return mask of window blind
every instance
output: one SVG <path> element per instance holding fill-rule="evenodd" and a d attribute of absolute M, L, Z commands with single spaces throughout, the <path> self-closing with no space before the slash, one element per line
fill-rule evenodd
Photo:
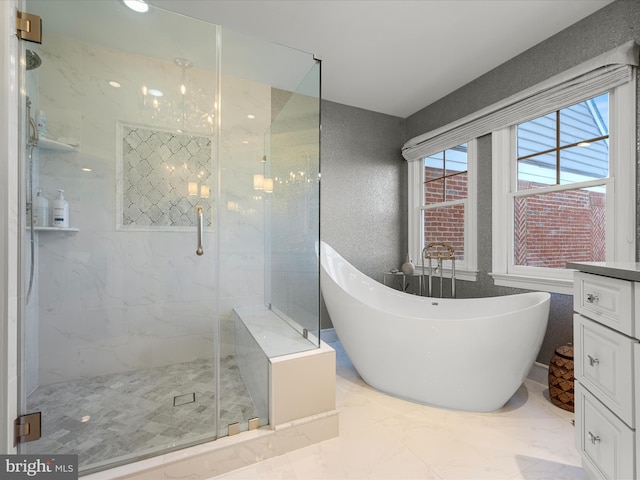
<path fill-rule="evenodd" d="M 530 120 L 556 110 L 578 103 L 631 80 L 639 63 L 638 57 L 640 46 L 634 41 L 630 41 L 593 59 L 465 117 L 432 131 L 413 138 L 406 142 L 402 149 L 402 155 L 408 161 L 416 161 L 430 155 L 489 133 L 494 130 Z"/>

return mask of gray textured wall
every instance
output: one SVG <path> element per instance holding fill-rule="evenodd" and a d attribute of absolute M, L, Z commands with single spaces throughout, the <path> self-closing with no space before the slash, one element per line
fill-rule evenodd
<path fill-rule="evenodd" d="M 400 157 L 399 149 L 406 140 L 446 124 L 518 92 L 630 40 L 640 41 L 640 3 L 636 0 L 618 0 L 604 8 L 498 67 L 435 103 L 419 111 L 405 120 L 324 101 L 322 109 L 322 142 L 321 237 L 364 273 L 379 281 L 382 272 L 402 263 L 407 243 L 406 164 Z M 494 286 L 490 275 L 491 265 L 491 140 L 489 134 L 479 140 L 478 202 L 480 207 L 478 223 L 479 273 L 477 282 L 457 282 L 458 294 L 465 297 L 491 296 L 514 293 L 519 290 Z M 572 296 L 552 295 L 551 310 L 548 327 L 538 361 L 547 365 L 556 347 L 572 341 Z M 323 328 L 331 326 L 324 304 L 321 315 Z M 640 126 L 640 102 L 638 112 Z"/>
<path fill-rule="evenodd" d="M 595 13 L 484 75 L 408 118 L 406 123 L 407 139 L 442 126 L 568 69 L 630 40 L 640 40 L 640 2 L 633 0 L 618 0 Z M 460 282 L 456 285 L 460 297 L 492 296 L 518 292 L 519 290 L 493 286 L 493 279 L 488 274 L 491 270 L 491 176 L 491 139 L 489 134 L 479 140 L 478 204 L 479 274 L 477 282 Z M 538 361 L 547 365 L 556 347 L 572 341 L 572 295 L 553 295 L 548 327 Z"/>
<path fill-rule="evenodd" d="M 379 281 L 383 272 L 401 265 L 407 242 L 407 165 L 401 155 L 400 150 L 405 140 L 405 119 L 377 113 L 323 100 L 321 108 L 322 125 L 321 158 L 321 238 L 362 272 Z M 321 314 L 321 322 L 323 329 L 331 326 L 330 320 L 323 303 Z"/>

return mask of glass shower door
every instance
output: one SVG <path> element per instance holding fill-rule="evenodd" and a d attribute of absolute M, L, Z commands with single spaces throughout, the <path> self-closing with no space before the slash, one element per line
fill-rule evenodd
<path fill-rule="evenodd" d="M 80 472 L 89 472 L 217 437 L 218 329 L 215 307 L 216 253 L 214 238 L 216 177 L 218 77 L 217 26 L 154 8 L 147 13 L 134 12 L 117 0 L 91 1 L 27 0 L 26 11 L 43 17 L 43 44 L 24 43 L 25 70 L 23 74 L 24 154 L 21 162 L 23 211 L 22 235 L 21 384 L 20 412 L 42 411 L 42 439 L 21 445 L 20 453 L 79 454 Z"/>

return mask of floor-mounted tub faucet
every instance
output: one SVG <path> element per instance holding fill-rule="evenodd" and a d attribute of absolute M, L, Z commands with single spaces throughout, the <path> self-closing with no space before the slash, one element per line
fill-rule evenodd
<path fill-rule="evenodd" d="M 422 253 L 422 274 L 423 278 L 422 285 L 424 290 L 424 275 L 425 269 L 424 260 L 428 258 L 428 273 L 427 296 L 432 297 L 432 281 L 433 273 L 439 270 L 440 274 L 440 297 L 443 297 L 443 260 L 451 260 L 452 264 L 451 271 L 451 295 L 454 299 L 456 295 L 455 286 L 455 258 L 453 246 L 439 242 L 432 242 L 423 248 Z M 432 264 L 432 259 L 437 259 L 435 269 Z"/>

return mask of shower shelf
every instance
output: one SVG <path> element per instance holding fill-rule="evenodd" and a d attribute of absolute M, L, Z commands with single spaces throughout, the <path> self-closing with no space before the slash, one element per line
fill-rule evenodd
<path fill-rule="evenodd" d="M 39 138 L 38 141 L 37 146 L 42 149 L 48 150 L 61 151 L 65 151 L 70 152 L 77 151 L 77 148 L 71 145 L 57 141 L 46 138 Z"/>
<path fill-rule="evenodd" d="M 35 227 L 34 230 L 37 231 L 52 231 L 73 232 L 79 232 L 79 228 L 73 228 L 69 227 L 65 228 L 61 227 Z"/>

